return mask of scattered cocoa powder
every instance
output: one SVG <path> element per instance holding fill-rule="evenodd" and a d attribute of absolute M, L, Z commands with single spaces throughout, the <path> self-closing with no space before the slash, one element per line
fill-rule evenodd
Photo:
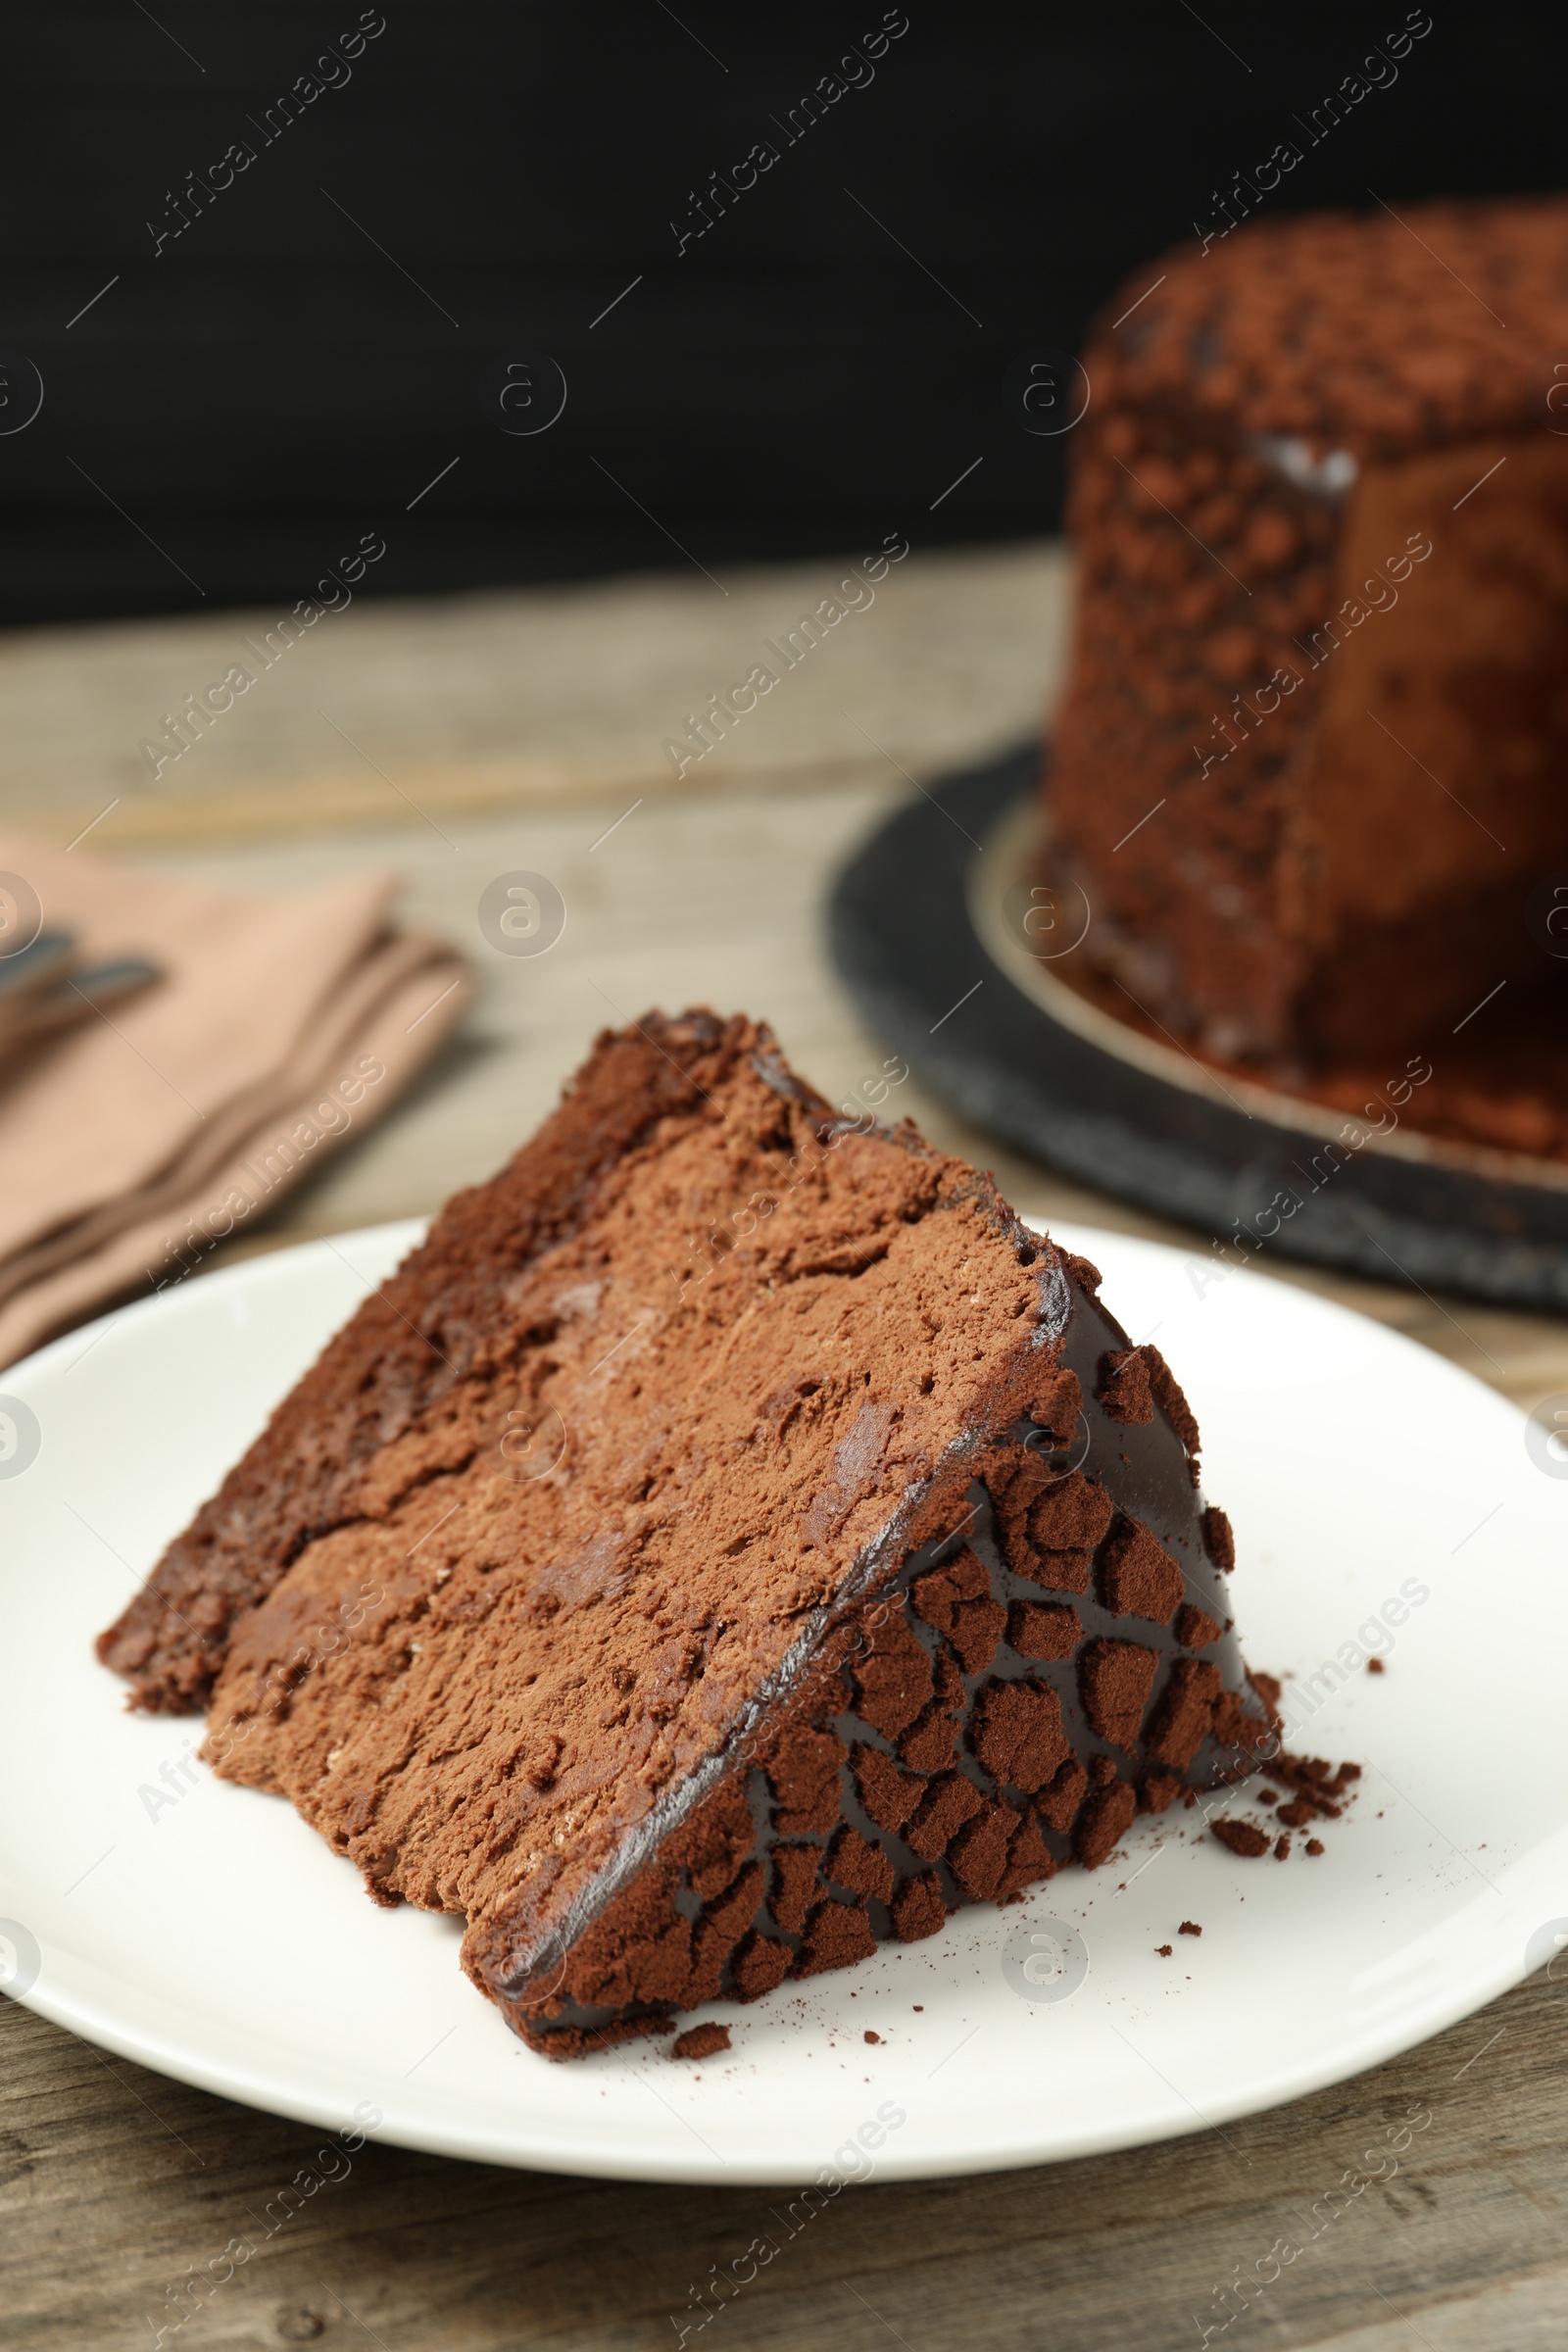
<path fill-rule="evenodd" d="M 1380 1657 L 1375 1656 L 1368 1659 L 1366 1671 L 1370 1674 L 1382 1675 L 1386 1672 L 1384 1660 Z"/>
<path fill-rule="evenodd" d="M 1281 1753 L 1262 1766 L 1264 1780 L 1280 1784 L 1279 1791 L 1265 1788 L 1254 1800 L 1260 1806 L 1276 1806 L 1274 1820 L 1282 1831 L 1303 1830 L 1318 1819 L 1339 1819 L 1362 1773 L 1359 1764 L 1343 1761 L 1336 1770 L 1327 1760 Z M 1281 1860 L 1290 1851 L 1289 1838 L 1284 1838 L 1285 1854 L 1275 1851 Z M 1279 1792 L 1288 1793 L 1289 1801 L 1277 1802 Z"/>
<path fill-rule="evenodd" d="M 1361 1765 L 1344 1761 L 1336 1770 L 1327 1760 L 1293 1755 L 1281 1752 L 1262 1767 L 1265 1779 L 1303 1790 L 1338 1796 L 1362 1777 Z"/>
<path fill-rule="evenodd" d="M 1173 1946 L 1168 1942 L 1156 1948 L 1158 1956 L 1170 1957 L 1173 1952 Z"/>
<path fill-rule="evenodd" d="M 1305 1850 L 1308 1855 L 1314 1857 L 1320 1856 L 1325 1850 L 1321 1840 L 1314 1838 L 1307 1840 L 1305 1846 Z"/>
<path fill-rule="evenodd" d="M 866 2030 L 863 2034 L 864 2043 L 875 2045 L 880 2044 L 882 2037 L 874 2031 Z"/>
<path fill-rule="evenodd" d="M 1183 1921 L 1179 1927 L 1178 1934 L 1200 1937 L 1203 1931 L 1200 1924 L 1189 1921 Z"/>

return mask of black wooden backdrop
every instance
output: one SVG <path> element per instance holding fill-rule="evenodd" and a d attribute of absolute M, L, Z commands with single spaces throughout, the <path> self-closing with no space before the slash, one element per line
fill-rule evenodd
<path fill-rule="evenodd" d="M 1037 532 L 1057 516 L 1062 444 L 1018 430 L 1002 404 L 1002 376 L 1019 352 L 1077 345 L 1088 315 L 1127 271 L 1210 219 L 1231 179 L 1294 137 L 1305 158 L 1269 204 L 1298 206 L 1547 187 L 1561 174 L 1564 14 L 1506 0 L 1484 10 L 1434 0 L 1431 29 L 1310 147 L 1297 127 L 1412 15 L 1396 1 L 1265 9 L 1229 0 L 1124 0 L 1086 9 L 907 0 L 907 17 L 875 1 L 721 9 L 714 0 L 519 4 L 272 0 L 220 8 L 185 0 L 59 0 L 11 16 L 3 181 L 0 612 L 12 622 L 297 598 L 368 531 L 388 550 L 362 585 L 380 594 L 874 545 L 893 530 L 920 545 Z M 480 404 L 486 364 L 552 356 L 565 374 L 566 408 L 546 432 L 506 433 Z M 29 360 L 44 383 L 35 420 L 7 431 L 30 405 Z"/>

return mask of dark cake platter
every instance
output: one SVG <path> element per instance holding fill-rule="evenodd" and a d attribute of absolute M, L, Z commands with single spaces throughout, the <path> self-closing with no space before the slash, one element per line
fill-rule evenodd
<path fill-rule="evenodd" d="M 889 817 L 842 872 L 829 904 L 829 938 L 838 970 L 870 1027 L 904 1056 L 928 1086 L 977 1126 L 1083 1183 L 1198 1229 L 1217 1270 L 1289 1256 L 1369 1277 L 1538 1308 L 1568 1308 L 1568 1167 L 1554 1161 L 1396 1130 L 1380 1136 L 1341 1111 L 1211 1069 L 1172 1041 L 1164 1045 L 1124 1025 L 1056 976 L 1090 914 L 1063 902 L 1047 956 L 1029 940 L 1030 858 L 1037 840 L 1041 747 L 1031 743 L 989 763 L 950 774 Z"/>

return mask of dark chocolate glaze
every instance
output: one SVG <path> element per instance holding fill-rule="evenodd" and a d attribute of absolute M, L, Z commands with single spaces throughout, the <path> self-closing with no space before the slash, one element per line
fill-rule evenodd
<path fill-rule="evenodd" d="M 1149 1764 L 1096 1733 L 1085 1716 L 1077 1680 L 1077 1654 L 1096 1636 L 1137 1641 L 1159 1660 L 1143 1721 L 1153 1722 L 1175 1660 L 1188 1655 L 1169 1625 L 1111 1613 L 1102 1604 L 1094 1579 L 1088 1592 L 1056 1592 L 1008 1568 L 999 1543 L 991 1494 L 977 1477 L 954 1528 L 906 1556 L 894 1575 L 858 1600 L 858 1643 L 839 1671 L 846 1706 L 818 1710 L 812 1721 L 836 1732 L 848 1747 L 872 1746 L 897 1761 L 897 1744 L 856 1712 L 849 1666 L 874 1646 L 882 1610 L 892 1607 L 934 1662 L 944 1653 L 964 1684 L 965 1705 L 952 1762 L 983 1794 L 1034 1819 L 1057 1865 L 1073 1859 L 1073 1835 L 1041 1821 L 1030 1796 L 993 1777 L 972 1745 L 975 1701 L 990 1682 L 1028 1679 L 1055 1690 L 1072 1755 L 1087 1767 L 1104 1757 L 1118 1781 L 1141 1784 Z M 1151 1422 L 1130 1424 L 1114 1419 L 1098 1397 L 1104 1356 L 1128 1348 L 1128 1336 L 1080 1278 L 1065 1284 L 1073 1303 L 1054 1362 L 1076 1373 L 1084 1395 L 1078 1432 L 1067 1447 L 1057 1447 L 1052 1433 L 1025 1418 L 1007 1434 L 1064 1478 L 1076 1469 L 1105 1488 L 1124 1516 L 1143 1522 L 1176 1561 L 1184 1577 L 1184 1598 L 1226 1630 L 1200 1652 L 1262 1731 L 1270 1715 L 1248 1676 L 1230 1616 L 1225 1575 L 1205 1549 L 1196 1463 L 1159 1406 Z M 986 1569 L 994 1601 L 1067 1602 L 1084 1628 L 1072 1654 L 1055 1661 L 1023 1656 L 1004 1639 L 980 1671 L 966 1674 L 953 1646 L 914 1611 L 909 1590 L 919 1578 L 964 1547 L 973 1551 Z M 839 1819 L 827 1833 L 789 1836 L 788 1844 L 819 1851 L 818 1892 L 864 1908 L 873 1935 L 884 1941 L 898 1935 L 888 1902 L 836 1885 L 827 1874 L 825 1855 L 843 1822 L 887 1857 L 896 1886 L 934 1871 L 950 1912 L 968 1900 L 945 1857 L 928 1861 L 864 1812 L 849 1761 L 840 1768 Z M 535 1968 L 503 2000 L 527 2013 L 531 2039 L 618 2037 L 640 2022 L 657 2028 L 668 2015 L 651 2004 L 599 2009 L 557 1994 L 564 1958 L 558 1952 L 555 1965 Z M 807 1935 L 780 1927 L 770 1908 L 777 1885 L 773 1796 L 765 1771 L 742 1752 L 730 1769 L 743 1772 L 756 1835 L 752 1857 L 762 1865 L 765 1891 L 753 1921 L 756 1932 L 802 1958 Z M 1256 1765 L 1248 1748 L 1220 1746 L 1210 1734 L 1178 1779 L 1202 1788 L 1246 1777 Z M 695 1923 L 707 1908 L 684 1871 L 673 1902 L 680 1915 Z M 723 1997 L 742 1997 L 731 1954 L 722 1987 Z"/>

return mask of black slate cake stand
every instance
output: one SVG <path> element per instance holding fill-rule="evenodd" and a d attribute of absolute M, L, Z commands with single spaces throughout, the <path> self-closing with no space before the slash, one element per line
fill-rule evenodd
<path fill-rule="evenodd" d="M 951 775 L 887 820 L 842 873 L 829 904 L 830 944 L 839 971 L 866 1021 L 944 1099 L 976 1125 L 1077 1180 L 1192 1226 L 1234 1266 L 1284 1254 L 1376 1278 L 1555 1311 L 1568 1308 L 1568 1166 L 1521 1154 L 1454 1144 L 1398 1127 L 1376 1136 L 1339 1111 L 1213 1071 L 1179 1048 L 1135 1033 L 1065 985 L 1026 934 L 1040 748 L 1032 744 L 986 766 Z M 1071 907 L 1060 906 L 1049 946 L 1070 945 Z"/>

